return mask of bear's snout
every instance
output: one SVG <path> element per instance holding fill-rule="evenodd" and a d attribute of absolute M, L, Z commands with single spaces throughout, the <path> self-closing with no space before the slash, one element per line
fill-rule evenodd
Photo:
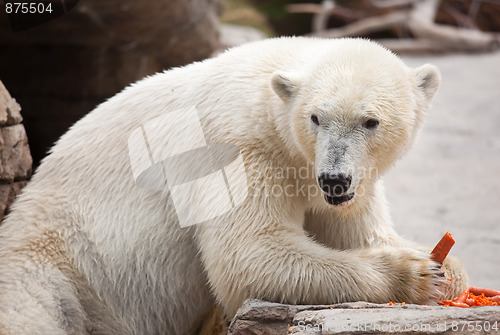
<path fill-rule="evenodd" d="M 318 177 L 318 182 L 321 189 L 326 193 L 331 196 L 341 196 L 347 192 L 351 184 L 352 178 L 351 176 L 347 176 L 343 174 L 333 174 L 323 173 Z"/>

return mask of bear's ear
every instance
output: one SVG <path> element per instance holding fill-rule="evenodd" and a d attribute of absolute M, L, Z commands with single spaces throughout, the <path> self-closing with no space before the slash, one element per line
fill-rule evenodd
<path fill-rule="evenodd" d="M 417 87 L 424 95 L 428 100 L 432 99 L 437 91 L 440 83 L 440 74 L 438 68 L 430 64 L 426 64 L 420 67 L 419 67 L 414 70 L 415 80 Z"/>
<path fill-rule="evenodd" d="M 284 101 L 288 101 L 291 97 L 295 96 L 299 89 L 300 85 L 300 80 L 294 76 L 290 74 L 286 74 L 279 72 L 274 72 L 271 79 L 271 84 L 273 89 L 278 96 Z"/>

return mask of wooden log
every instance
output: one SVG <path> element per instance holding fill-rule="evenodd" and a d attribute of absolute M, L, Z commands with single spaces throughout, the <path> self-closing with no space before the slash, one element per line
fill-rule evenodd
<path fill-rule="evenodd" d="M 382 44 L 397 52 L 435 52 L 458 51 L 483 52 L 497 50 L 500 46 L 500 34 L 484 32 L 474 29 L 466 29 L 434 23 L 441 0 L 404 0 L 400 1 L 390 0 L 386 2 L 395 5 L 411 5 L 410 9 L 401 9 L 382 15 L 368 17 L 349 24 L 341 28 L 331 29 L 313 33 L 312 35 L 329 38 L 336 38 L 350 36 L 361 36 L 380 31 L 397 28 L 402 31 L 407 31 L 415 38 L 402 40 L 382 40 Z M 376 2 L 380 7 L 383 2 L 378 1 Z"/>
<path fill-rule="evenodd" d="M 398 11 L 395 12 L 375 17 L 369 17 L 352 23 L 340 28 L 327 30 L 313 34 L 316 36 L 328 38 L 337 38 L 351 36 L 359 36 L 374 32 L 388 29 L 396 25 L 402 25 L 409 20 L 409 13 L 406 11 Z"/>

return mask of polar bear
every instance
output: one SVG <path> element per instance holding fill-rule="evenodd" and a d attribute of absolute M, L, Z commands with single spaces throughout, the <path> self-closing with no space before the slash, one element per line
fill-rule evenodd
<path fill-rule="evenodd" d="M 256 42 L 229 50 L 215 58 L 163 72 L 141 80 L 97 107 L 60 138 L 13 206 L 0 231 L 0 334 L 195 334 L 216 302 L 231 316 L 247 297 L 294 304 L 328 304 L 350 301 L 432 303 L 440 294 L 454 295 L 466 286 L 467 277 L 459 262 L 450 257 L 443 267 L 429 259 L 428 249 L 403 240 L 392 227 L 380 176 L 411 147 L 441 80 L 437 69 L 430 65 L 409 69 L 398 57 L 376 43 L 361 39 L 280 38 Z M 238 148 L 247 181 L 232 186 L 239 192 L 248 191 L 242 201 L 225 212 L 188 226 L 181 226 L 171 190 L 139 188 L 132 168 L 131 151 L 140 149 L 129 140 L 132 133 L 162 117 L 178 126 L 164 133 L 160 124 L 153 150 L 171 150 L 174 143 L 194 142 L 193 130 L 172 112 L 195 107 L 206 143 L 228 143 Z M 217 194 L 228 190 L 215 188 L 202 197 L 196 192 L 182 204 L 194 207 L 199 200 L 218 209 Z M 209 162 L 193 160 L 181 170 L 199 170 Z M 441 270 L 454 281 L 444 282 Z"/>

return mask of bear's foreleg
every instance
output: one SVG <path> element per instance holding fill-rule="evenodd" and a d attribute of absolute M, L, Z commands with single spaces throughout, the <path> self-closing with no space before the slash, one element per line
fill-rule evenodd
<path fill-rule="evenodd" d="M 271 232 L 268 226 L 259 231 L 252 231 L 251 227 L 240 226 L 239 230 L 235 225 L 223 228 L 211 227 L 199 227 L 198 240 L 202 258 L 212 290 L 228 314 L 232 315 L 247 297 L 292 304 L 327 304 L 361 300 L 379 303 L 390 301 L 404 301 L 408 303 L 429 303 L 438 295 L 438 286 L 444 280 L 440 275 L 439 264 L 431 261 L 428 254 L 413 249 L 382 247 L 342 251 L 330 249 L 315 242 L 305 234 L 301 227 L 282 224 L 274 224 Z"/>

